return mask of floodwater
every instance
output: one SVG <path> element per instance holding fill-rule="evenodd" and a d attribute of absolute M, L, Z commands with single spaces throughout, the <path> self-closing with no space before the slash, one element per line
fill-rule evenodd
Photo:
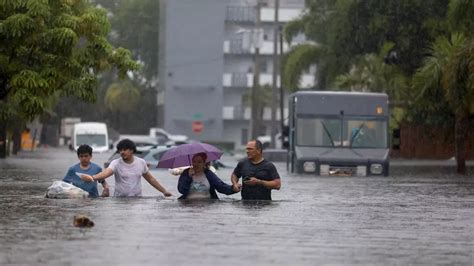
<path fill-rule="evenodd" d="M 144 196 L 140 198 L 58 199 L 43 198 L 47 187 L 64 176 L 68 166 L 77 162 L 76 154 L 63 148 L 41 149 L 34 152 L 22 152 L 19 156 L 0 161 L 0 265 L 216 265 L 474 265 L 474 176 L 461 177 L 453 174 L 453 168 L 437 164 L 421 167 L 412 162 L 393 164 L 390 177 L 349 178 L 319 177 L 287 174 L 285 163 L 277 163 L 282 180 L 282 190 L 273 192 L 273 202 L 241 202 L 239 194 L 228 196 L 220 195 L 221 200 L 186 202 L 177 200 L 177 177 L 171 175 L 165 170 L 152 170 L 156 178 L 175 195 L 170 198 L 164 198 L 143 180 Z M 87 230 L 73 227 L 73 216 L 77 214 L 85 214 L 95 222 L 95 226 Z M 224 181 L 229 182 L 232 168 L 218 169 L 218 174 Z M 94 154 L 93 160 L 101 165 L 110 154 Z M 227 156 L 224 161 L 234 166 L 235 159 Z"/>

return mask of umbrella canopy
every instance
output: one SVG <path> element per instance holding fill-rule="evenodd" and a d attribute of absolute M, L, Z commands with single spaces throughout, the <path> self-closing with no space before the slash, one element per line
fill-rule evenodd
<path fill-rule="evenodd" d="M 158 163 L 157 168 L 174 168 L 179 167 L 188 166 L 192 165 L 192 159 L 193 155 L 200 153 L 205 153 L 207 156 L 207 162 L 219 159 L 223 153 L 223 152 L 214 146 L 206 143 L 191 143 L 187 144 L 183 144 L 170 149 L 162 155 Z"/>

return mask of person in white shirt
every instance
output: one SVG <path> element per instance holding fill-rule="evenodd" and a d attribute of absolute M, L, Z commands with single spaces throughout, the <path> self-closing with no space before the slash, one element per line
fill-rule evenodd
<path fill-rule="evenodd" d="M 115 185 L 114 196 L 119 197 L 138 197 L 142 195 L 141 179 L 142 175 L 148 183 L 162 193 L 167 197 L 172 196 L 172 194 L 160 184 L 156 178 L 151 174 L 147 165 L 146 161 L 141 158 L 134 156 L 136 149 L 135 143 L 129 139 L 122 139 L 117 145 L 117 150 L 120 154 L 121 158 L 113 160 L 108 167 L 98 174 L 92 175 L 81 175 L 81 179 L 87 182 L 92 182 L 105 179 L 113 175 L 115 176 Z"/>

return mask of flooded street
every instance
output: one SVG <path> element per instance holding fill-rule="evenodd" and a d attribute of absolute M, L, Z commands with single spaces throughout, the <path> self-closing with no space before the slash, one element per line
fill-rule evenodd
<path fill-rule="evenodd" d="M 144 196 L 140 198 L 58 199 L 44 199 L 47 187 L 64 176 L 69 166 L 77 162 L 76 154 L 62 148 L 26 152 L 0 162 L 0 265 L 18 264 L 23 265 L 130 265 L 135 264 L 156 265 L 164 263 L 170 265 L 413 265 L 474 265 L 474 179 L 472 166 L 468 178 L 453 175 L 454 170 L 438 165 L 423 167 L 412 165 L 401 167 L 393 163 L 390 177 L 347 178 L 287 175 L 285 163 L 277 163 L 282 180 L 282 190 L 272 192 L 274 201 L 265 203 L 240 202 L 240 194 L 229 196 L 219 194 L 221 201 L 177 201 L 179 194 L 176 188 L 178 178 L 169 174 L 167 170 L 152 170 L 153 175 L 175 195 L 166 199 L 143 180 Z M 86 214 L 96 223 L 90 230 L 73 227 L 73 216 L 77 214 Z M 216 172 L 226 182 L 230 183 L 230 176 L 236 161 L 232 156 L 222 159 L 231 166 Z M 93 161 L 101 165 L 111 154 L 94 154 Z M 113 178 L 109 178 L 112 189 L 113 194 Z"/>

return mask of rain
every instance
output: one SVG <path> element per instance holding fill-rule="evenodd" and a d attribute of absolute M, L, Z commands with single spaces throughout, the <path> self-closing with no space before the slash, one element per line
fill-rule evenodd
<path fill-rule="evenodd" d="M 0 265 L 75 265 L 79 264 L 180 265 L 472 265 L 474 261 L 474 148 L 473 33 L 472 1 L 322 0 L 152 0 L 0 1 L 0 240 Z M 133 164 L 134 178 L 121 168 Z"/>

